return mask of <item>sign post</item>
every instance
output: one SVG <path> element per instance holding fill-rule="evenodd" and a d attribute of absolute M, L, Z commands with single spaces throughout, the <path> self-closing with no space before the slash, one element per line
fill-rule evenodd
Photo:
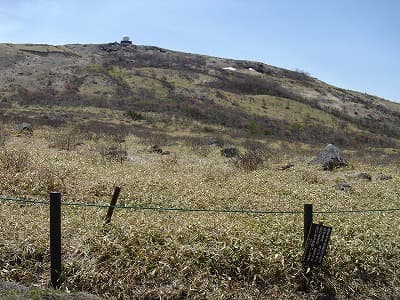
<path fill-rule="evenodd" d="M 332 227 L 322 225 L 322 223 L 318 224 L 313 223 L 310 228 L 307 239 L 305 244 L 305 248 L 302 261 L 304 265 L 320 265 L 324 257 L 329 241 L 332 229 Z"/>
<path fill-rule="evenodd" d="M 57 192 L 51 192 L 50 195 L 50 248 L 51 270 L 51 287 L 58 289 L 61 285 L 62 266 L 61 261 L 61 194 Z"/>
<path fill-rule="evenodd" d="M 304 211 L 303 215 L 304 221 L 304 235 L 303 246 L 305 246 L 306 242 L 311 226 L 313 222 L 313 204 L 304 204 Z"/>

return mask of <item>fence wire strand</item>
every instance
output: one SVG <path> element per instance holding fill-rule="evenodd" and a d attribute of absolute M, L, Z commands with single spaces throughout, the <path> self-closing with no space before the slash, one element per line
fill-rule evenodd
<path fill-rule="evenodd" d="M 60 203 L 64 206 L 86 207 L 107 208 L 112 207 L 116 209 L 130 209 L 138 211 L 160 211 L 191 212 L 218 213 L 254 214 L 252 215 L 288 215 L 303 214 L 303 211 L 276 211 L 258 210 L 236 209 L 211 209 L 191 208 L 169 207 L 156 207 L 134 206 L 119 205 L 111 206 L 107 204 L 85 203 L 64 202 Z M 331 214 L 354 213 L 364 214 L 367 213 L 372 213 L 399 212 L 400 208 L 386 208 L 382 209 L 361 209 L 321 211 L 314 211 L 313 214 Z M 0 197 L 0 201 L 21 203 L 28 204 L 50 205 L 49 201 L 38 200 L 34 199 L 26 199 L 7 197 Z"/>

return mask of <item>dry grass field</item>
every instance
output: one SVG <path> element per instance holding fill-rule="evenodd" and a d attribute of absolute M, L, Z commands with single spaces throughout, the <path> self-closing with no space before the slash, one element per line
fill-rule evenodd
<path fill-rule="evenodd" d="M 2 196 L 47 200 L 49 191 L 61 191 L 64 202 L 108 204 L 115 185 L 123 188 L 117 204 L 129 206 L 228 210 L 293 211 L 295 214 L 254 214 L 117 209 L 109 226 L 104 231 L 103 224 L 106 209 L 93 207 L 62 207 L 63 291 L 85 291 L 106 299 L 291 299 L 392 299 L 400 295 L 399 270 L 399 212 L 314 214 L 315 220 L 334 227 L 327 255 L 322 266 L 313 269 L 311 280 L 307 287 L 301 262 L 303 231 L 302 207 L 304 203 L 313 203 L 316 211 L 362 210 L 367 209 L 400 208 L 398 197 L 399 171 L 395 151 L 387 150 L 344 151 L 350 160 L 350 166 L 329 172 L 307 163 L 322 149 L 306 145 L 267 140 L 252 153 L 260 159 L 255 165 L 241 157 L 238 161 L 220 156 L 220 146 L 195 143 L 183 131 L 171 132 L 167 135 L 136 135 L 132 132 L 121 138 L 76 130 L 72 127 L 56 128 L 43 126 L 35 128 L 33 136 L 14 133 L 3 123 L 3 144 L 0 151 L 0 187 Z M 47 205 L 24 204 L 2 201 L 0 205 L 0 281 L 15 281 L 33 288 L 32 300 L 52 293 L 42 289 L 49 285 L 49 209 Z M 153 153 L 150 146 L 157 142 L 165 150 L 171 151 L 169 155 Z M 333 188 L 336 184 L 345 181 L 351 184 L 351 190 L 343 191 Z M 359 172 L 371 174 L 372 181 L 356 179 Z M 242 153 L 250 153 L 243 143 L 238 146 Z M 381 180 L 381 175 L 392 175 L 392 180 Z M 293 163 L 293 167 L 283 170 L 286 163 Z M 11 294 L 3 293 L 3 299 L 9 299 Z M 66 297 L 61 295 L 54 293 L 55 299 Z M 196 141 L 207 138 L 199 134 Z"/>
<path fill-rule="evenodd" d="M 0 44 L 0 220 L 0 299 L 109 299 L 398 299 L 400 295 L 399 269 L 400 257 L 399 225 L 400 211 L 376 211 L 399 207 L 399 173 L 400 105 L 377 97 L 332 86 L 304 72 L 287 70 L 257 62 L 226 59 L 173 51 L 156 47 L 135 45 L 124 47 L 117 43 L 62 46 Z M 82 204 L 78 206 L 62 205 L 63 282 L 59 291 L 50 290 L 49 206 L 44 203 L 26 203 L 11 201 L 2 198 L 26 198 L 47 202 L 51 191 L 61 192 L 63 203 Z M 303 251 L 303 206 L 306 202 L 314 204 L 314 220 L 334 227 L 324 263 L 306 274 L 301 262 Z M 350 162 L 348 166 L 330 171 L 309 163 L 328 143 L 338 145 Z M 116 209 L 110 225 L 102 226 L 107 208 L 94 206 L 109 204 L 115 185 L 122 188 L 117 204 L 130 207 Z M 241 152 L 234 158 L 226 158 L 219 152 L 231 144 Z M 33 133 L 20 133 L 12 127 L 21 122 L 32 123 Z M 336 187 L 345 182 L 351 187 L 341 190 Z"/>

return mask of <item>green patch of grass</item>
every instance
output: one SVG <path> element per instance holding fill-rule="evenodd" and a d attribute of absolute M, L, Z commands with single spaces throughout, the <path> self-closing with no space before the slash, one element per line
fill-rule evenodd
<path fill-rule="evenodd" d="M 88 65 L 84 67 L 84 71 L 88 72 L 89 73 L 103 73 L 105 72 L 105 68 L 102 65 L 98 64 L 91 64 L 89 65 Z"/>

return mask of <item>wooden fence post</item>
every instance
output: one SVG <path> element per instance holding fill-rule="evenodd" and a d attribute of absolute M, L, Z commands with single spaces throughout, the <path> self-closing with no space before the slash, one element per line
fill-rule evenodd
<path fill-rule="evenodd" d="M 106 224 L 110 223 L 111 219 L 114 209 L 115 206 L 117 202 L 117 200 L 119 196 L 121 188 L 117 186 L 116 185 L 114 192 L 107 214 L 105 218 L 105 224 Z"/>
<path fill-rule="evenodd" d="M 304 237 L 303 246 L 305 246 L 309 231 L 313 222 L 313 205 L 311 204 L 304 204 Z"/>
<path fill-rule="evenodd" d="M 51 286 L 54 288 L 59 288 L 61 285 L 62 265 L 61 258 L 61 194 L 57 192 L 51 192 L 50 195 L 50 245 L 51 267 Z"/>

